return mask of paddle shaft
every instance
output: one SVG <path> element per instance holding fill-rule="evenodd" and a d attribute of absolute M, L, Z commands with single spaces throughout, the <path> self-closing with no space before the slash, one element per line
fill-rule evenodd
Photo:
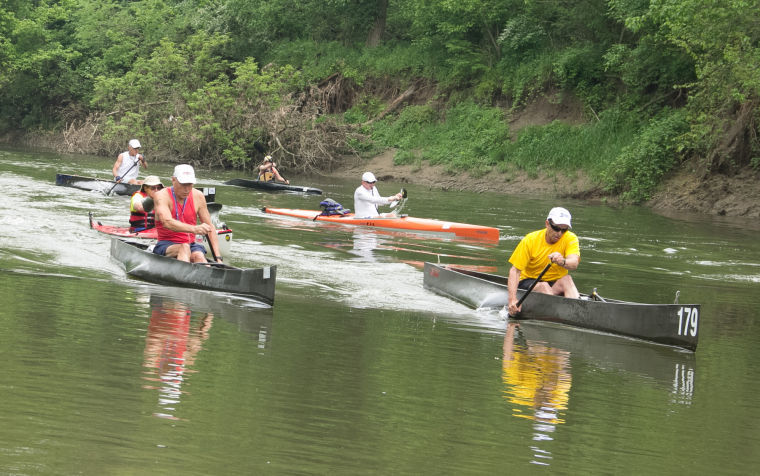
<path fill-rule="evenodd" d="M 134 162 L 130 168 L 124 173 L 122 177 L 127 175 L 139 162 L 139 157 L 138 160 Z M 110 196 L 114 188 L 120 183 L 122 182 L 118 181 L 108 190 L 107 194 L 105 195 Z"/>
<path fill-rule="evenodd" d="M 533 282 L 526 291 L 523 295 L 518 301 L 516 305 L 519 308 L 523 302 L 543 276 L 548 270 L 551 267 L 552 263 L 550 262 Z"/>
<path fill-rule="evenodd" d="M 213 247 L 208 236 L 209 235 L 204 235 L 204 238 L 208 245 L 209 249 L 210 252 L 214 260 L 214 262 L 217 262 L 218 260 L 217 256 L 213 249 Z"/>

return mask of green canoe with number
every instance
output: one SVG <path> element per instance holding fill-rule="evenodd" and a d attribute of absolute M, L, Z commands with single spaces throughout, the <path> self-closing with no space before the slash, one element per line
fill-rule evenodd
<path fill-rule="evenodd" d="M 700 316 L 700 304 L 646 304 L 602 298 L 595 293 L 588 295 L 581 294 L 580 300 L 533 292 L 523 301 L 521 313 L 513 318 L 547 321 L 635 338 L 666 345 L 675 346 L 694 351 L 697 347 Z M 503 308 L 508 302 L 507 277 L 469 270 L 449 265 L 425 263 L 423 283 L 426 288 L 475 308 Z M 518 298 L 522 296 L 524 290 L 518 290 Z"/>

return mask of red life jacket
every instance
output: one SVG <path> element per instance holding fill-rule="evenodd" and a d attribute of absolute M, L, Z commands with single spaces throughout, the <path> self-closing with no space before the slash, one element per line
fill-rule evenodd
<path fill-rule="evenodd" d="M 156 226 L 155 221 L 155 215 L 153 211 L 148 213 L 136 211 L 132 211 L 129 219 L 130 227 L 130 231 L 132 231 L 152 228 Z M 145 199 L 148 195 L 141 190 L 140 190 L 134 194 L 138 194 Z"/>

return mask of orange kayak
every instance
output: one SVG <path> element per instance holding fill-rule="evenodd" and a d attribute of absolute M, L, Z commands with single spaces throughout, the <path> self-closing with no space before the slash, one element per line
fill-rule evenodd
<path fill-rule="evenodd" d="M 499 232 L 498 228 L 484 226 L 422 218 L 417 218 L 406 215 L 397 216 L 392 214 L 386 214 L 373 218 L 358 218 L 350 213 L 343 215 L 322 215 L 320 210 L 273 208 L 266 207 L 261 210 L 266 213 L 288 216 L 316 221 L 371 227 L 408 232 L 443 234 L 452 235 L 456 237 L 492 241 L 499 241 Z"/>

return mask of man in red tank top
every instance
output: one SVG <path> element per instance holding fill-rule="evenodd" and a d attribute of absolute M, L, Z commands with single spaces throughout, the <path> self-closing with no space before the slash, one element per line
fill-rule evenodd
<path fill-rule="evenodd" d="M 194 169 L 188 164 L 176 165 L 172 178 L 172 187 L 163 189 L 155 195 L 155 211 L 158 240 L 154 248 L 154 253 L 176 258 L 183 261 L 194 262 L 206 262 L 204 246 L 195 243 L 195 235 L 199 234 L 207 236 L 210 245 L 218 262 L 222 263 L 222 257 L 219 252 L 217 234 L 206 205 L 206 200 L 202 192 L 194 188 L 195 178 Z"/>

